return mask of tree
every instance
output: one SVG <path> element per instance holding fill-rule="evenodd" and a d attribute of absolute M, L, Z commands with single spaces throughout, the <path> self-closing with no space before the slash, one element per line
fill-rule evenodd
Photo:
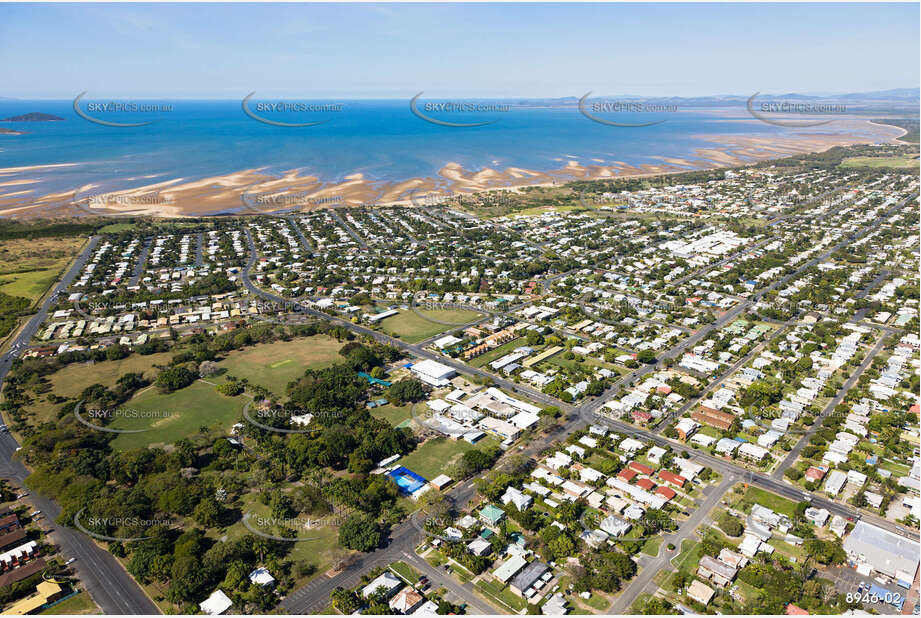
<path fill-rule="evenodd" d="M 382 529 L 376 520 L 367 514 L 358 512 L 350 515 L 342 525 L 339 532 L 339 544 L 343 547 L 357 551 L 368 552 L 378 547 L 382 539 Z"/>
<path fill-rule="evenodd" d="M 425 389 L 419 380 L 409 378 L 405 378 L 398 381 L 388 388 L 385 394 L 386 398 L 392 403 L 396 405 L 401 405 L 406 402 L 413 402 L 418 401 L 425 397 L 426 393 Z"/>
<path fill-rule="evenodd" d="M 719 519 L 719 526 L 722 531 L 729 536 L 734 537 L 738 537 L 742 534 L 744 527 L 741 521 L 727 512 L 724 512 Z"/>
<path fill-rule="evenodd" d="M 193 383 L 198 377 L 195 373 L 183 366 L 176 366 L 163 369 L 158 375 L 156 379 L 156 385 L 161 391 L 170 392 L 183 388 Z"/>
<path fill-rule="evenodd" d="M 653 351 L 648 349 L 640 351 L 637 355 L 637 360 L 641 363 L 653 363 L 655 360 L 655 355 Z"/>
<path fill-rule="evenodd" d="M 208 360 L 200 362 L 198 370 L 201 377 L 206 377 L 215 374 L 220 368 L 218 364 L 213 361 Z"/>

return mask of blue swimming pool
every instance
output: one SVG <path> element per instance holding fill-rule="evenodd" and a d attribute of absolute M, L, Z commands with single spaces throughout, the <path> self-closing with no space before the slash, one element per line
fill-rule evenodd
<path fill-rule="evenodd" d="M 400 466 L 388 474 L 398 486 L 401 492 L 408 495 L 413 493 L 426 484 L 427 480 L 419 475 L 404 467 Z"/>

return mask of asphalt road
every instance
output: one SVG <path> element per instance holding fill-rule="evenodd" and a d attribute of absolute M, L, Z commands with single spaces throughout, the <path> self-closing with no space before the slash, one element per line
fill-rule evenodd
<path fill-rule="evenodd" d="M 91 538 L 71 528 L 55 525 L 52 537 L 64 559 L 77 558 L 72 565 L 82 585 L 89 593 L 105 614 L 160 614 L 159 609 L 110 553 L 97 546 Z M 56 298 L 67 293 L 68 287 L 85 265 L 99 241 L 99 236 L 93 236 L 54 289 L 42 302 L 38 311 L 21 330 L 11 345 L 10 350 L 20 349 L 28 344 L 46 318 L 49 310 Z M 9 433 L 1 433 L 0 438 L 0 476 L 9 479 L 22 488 L 29 471 L 13 457 L 19 445 Z M 60 513 L 60 508 L 53 501 L 33 492 L 25 499 L 45 514 L 49 522 L 54 522 Z M 0 384 L 8 374 L 15 352 L 9 352 L 0 359 Z"/>
<path fill-rule="evenodd" d="M 681 524 L 676 532 L 664 535 L 657 556 L 652 560 L 647 562 L 639 573 L 619 595 L 607 611 L 608 614 L 626 614 L 637 597 L 649 588 L 655 585 L 652 580 L 658 572 L 669 567 L 669 561 L 680 551 L 682 541 L 690 537 L 694 532 L 704 521 L 711 510 L 718 504 L 725 492 L 738 482 L 738 478 L 734 476 L 727 476 L 719 485 L 710 487 L 705 499 L 691 515 L 688 519 Z M 668 552 L 667 546 L 671 542 L 677 549 Z"/>
<path fill-rule="evenodd" d="M 844 383 L 822 411 L 808 431 L 804 433 L 800 439 L 787 456 L 775 470 L 772 475 L 778 479 L 782 478 L 783 472 L 795 462 L 805 446 L 809 443 L 809 439 L 822 427 L 822 420 L 832 413 L 836 406 L 842 402 L 850 389 L 856 384 L 860 377 L 871 364 L 873 360 L 884 347 L 885 337 L 880 335 L 876 344 L 870 351 L 859 366 Z"/>

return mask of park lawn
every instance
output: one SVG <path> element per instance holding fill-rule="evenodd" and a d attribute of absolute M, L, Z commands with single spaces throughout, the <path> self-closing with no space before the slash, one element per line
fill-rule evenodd
<path fill-rule="evenodd" d="M 453 326 L 439 324 L 425 319 L 411 310 L 403 310 L 398 314 L 382 320 L 381 324 L 384 330 L 409 343 L 417 343 L 453 328 Z M 433 314 L 438 312 L 429 312 Z"/>
<path fill-rule="evenodd" d="M 338 353 L 344 343 L 325 335 L 316 335 L 311 337 L 257 345 L 241 350 L 232 351 L 218 364 L 229 374 L 239 378 L 246 378 L 250 382 L 264 387 L 278 395 L 284 395 L 287 384 L 301 377 L 307 369 L 318 369 L 327 367 L 344 360 Z"/>
<path fill-rule="evenodd" d="M 526 601 L 513 593 L 506 587 L 497 581 L 482 579 L 476 582 L 475 587 L 491 599 L 497 603 L 499 607 L 507 607 L 513 609 L 516 614 L 527 607 Z"/>
<path fill-rule="evenodd" d="M 859 157 L 852 157 L 846 158 L 840 163 L 839 167 L 845 168 L 860 167 L 874 167 L 872 168 L 885 167 L 908 168 L 912 167 L 917 168 L 919 160 L 917 155 L 908 154 L 892 157 L 873 157 L 869 156 Z"/>
<path fill-rule="evenodd" d="M 443 437 L 428 440 L 419 446 L 412 452 L 402 457 L 396 463 L 409 469 L 427 479 L 431 480 L 443 473 L 446 468 L 456 461 L 466 452 L 477 448 L 481 449 L 491 446 L 498 446 L 498 441 L 491 436 L 485 436 L 474 446 L 463 440 L 456 441 Z"/>
<path fill-rule="evenodd" d="M 100 614 L 102 613 L 86 592 L 79 592 L 79 593 L 40 612 L 39 615 L 59 615 Z"/>
<path fill-rule="evenodd" d="M 133 229 L 137 226 L 133 223 L 114 223 L 105 226 L 99 229 L 96 233 L 114 233 L 121 232 Z"/>
<path fill-rule="evenodd" d="M 392 426 L 396 427 L 400 425 L 411 418 L 411 405 L 397 406 L 389 404 L 370 409 L 371 416 L 388 421 Z M 409 426 L 408 422 L 405 426 Z"/>
<path fill-rule="evenodd" d="M 519 347 L 527 344 L 526 338 L 522 337 L 504 344 L 470 360 L 468 364 L 474 367 L 478 368 L 482 367 Z"/>
<path fill-rule="evenodd" d="M 459 309 L 429 309 L 418 307 L 419 312 L 424 316 L 437 321 L 453 323 L 458 326 L 464 325 L 477 319 L 487 317 L 483 314 L 475 311 Z"/>
<path fill-rule="evenodd" d="M 306 528 L 297 531 L 297 535 L 306 540 L 289 542 L 290 550 L 283 558 L 294 563 L 293 575 L 295 580 L 293 589 L 297 589 L 315 577 L 321 576 L 340 560 L 352 552 L 338 545 L 339 528 L 331 525 Z M 241 520 L 233 524 L 224 531 L 224 536 L 231 541 L 253 534 L 242 522 L 242 516 L 248 513 L 252 515 L 250 522 L 251 527 L 258 530 L 263 529 L 254 518 L 258 516 L 272 518 L 270 507 L 261 503 L 257 494 L 253 492 L 243 496 L 243 505 L 241 509 Z M 299 578 L 297 574 L 299 566 L 313 566 L 313 573 Z M 313 519 L 323 521 L 325 517 L 302 515 L 297 515 L 294 519 L 302 520 Z M 268 528 L 264 531 L 268 534 L 277 534 L 279 530 Z M 335 515 L 331 518 L 335 522 Z M 284 543 L 278 540 L 278 544 Z"/>
<path fill-rule="evenodd" d="M 115 387 L 118 378 L 127 373 L 141 373 L 152 382 L 159 371 L 152 365 L 157 364 L 168 364 L 172 354 L 167 352 L 148 355 L 133 354 L 123 359 L 112 361 L 72 363 L 48 376 L 52 387 L 50 392 L 64 398 L 76 398 L 86 388 L 94 384 L 101 384 L 109 388 Z M 52 404 L 43 397 L 36 397 L 33 403 L 27 407 L 33 423 L 56 422 L 58 412 L 62 404 Z"/>
<path fill-rule="evenodd" d="M 762 489 L 750 485 L 749 487 L 741 500 L 750 503 L 756 503 L 771 509 L 776 512 L 787 516 L 791 518 L 795 516 L 796 503 L 792 501 Z"/>
<path fill-rule="evenodd" d="M 148 431 L 120 435 L 110 443 L 113 449 L 125 450 L 163 444 L 171 444 L 182 438 L 197 433 L 200 427 L 219 428 L 226 433 L 233 424 L 243 421 L 242 411 L 245 404 L 252 400 L 246 396 L 228 397 L 217 392 L 214 386 L 199 380 L 187 387 L 170 393 L 161 393 L 156 389 L 149 389 L 126 402 L 119 408 L 151 414 L 144 418 L 117 418 L 106 426 L 121 429 L 136 429 L 153 427 Z"/>

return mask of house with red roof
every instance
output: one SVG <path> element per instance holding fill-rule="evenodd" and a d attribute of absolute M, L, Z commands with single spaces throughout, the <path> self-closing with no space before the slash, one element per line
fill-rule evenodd
<path fill-rule="evenodd" d="M 642 478 L 637 481 L 636 485 L 641 488 L 647 491 L 652 491 L 656 486 L 654 482 L 648 478 Z"/>
<path fill-rule="evenodd" d="M 650 412 L 638 410 L 634 410 L 630 413 L 636 423 L 643 424 L 647 424 L 652 417 L 652 415 Z"/>
<path fill-rule="evenodd" d="M 819 481 L 823 479 L 827 473 L 827 469 L 823 466 L 811 466 L 805 471 L 805 476 L 808 480 L 813 481 Z"/>
<path fill-rule="evenodd" d="M 659 486 L 655 492 L 663 497 L 667 500 L 672 500 L 677 495 L 675 491 L 668 487 L 663 486 Z"/>
<path fill-rule="evenodd" d="M 629 483 L 636 477 L 637 473 L 633 470 L 625 468 L 618 473 L 617 478 Z"/>
<path fill-rule="evenodd" d="M 653 474 L 654 470 L 647 466 L 635 461 L 631 461 L 627 467 L 632 470 L 639 474 L 650 476 Z"/>
<path fill-rule="evenodd" d="M 686 482 L 686 478 L 667 470 L 661 470 L 658 474 L 659 479 L 668 485 L 679 488 L 683 488 Z"/>

